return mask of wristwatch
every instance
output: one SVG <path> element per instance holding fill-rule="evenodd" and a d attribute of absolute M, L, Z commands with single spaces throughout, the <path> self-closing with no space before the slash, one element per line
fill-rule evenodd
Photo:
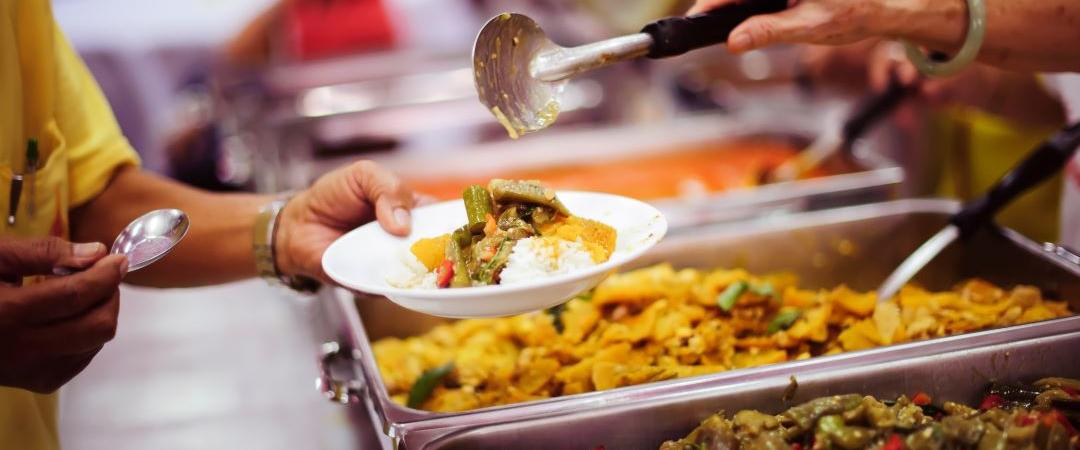
<path fill-rule="evenodd" d="M 282 196 L 270 202 L 262 207 L 257 215 L 253 230 L 253 249 L 257 271 L 259 276 L 275 285 L 284 286 L 299 292 L 310 293 L 316 292 L 322 286 L 318 281 L 308 277 L 293 275 L 287 276 L 280 273 L 276 264 L 275 249 L 276 230 L 278 225 L 281 212 L 291 197 L 287 196 Z"/>

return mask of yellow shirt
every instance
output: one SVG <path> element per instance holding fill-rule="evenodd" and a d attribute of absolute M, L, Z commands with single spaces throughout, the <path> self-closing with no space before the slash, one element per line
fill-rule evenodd
<path fill-rule="evenodd" d="M 137 156 L 121 133 L 106 101 L 99 88 L 56 24 L 48 0 L 0 0 L 0 217 L 0 233 L 4 236 L 68 236 L 68 210 L 88 201 L 103 191 L 114 172 L 121 166 L 138 164 Z M 4 449 L 35 450 L 59 448 L 56 415 L 57 395 L 39 395 L 23 390 L 0 387 L 0 446 Z M 10 204 L 9 196 L 12 174 L 26 171 L 27 141 L 32 138 L 38 140 L 40 157 L 36 174 L 24 182 L 15 226 L 8 226 L 6 222 Z M 32 216 L 28 210 L 31 202 L 35 210 Z"/>
<path fill-rule="evenodd" d="M 939 195 L 967 200 L 984 193 L 1010 169 L 1055 131 L 1053 127 L 1038 127 L 1026 126 L 971 108 L 951 108 L 936 116 L 932 126 L 934 141 L 937 146 L 936 153 L 942 157 L 942 174 L 938 188 Z M 1021 196 L 1003 210 L 996 218 L 997 223 L 1015 230 L 1037 241 L 1057 242 L 1059 234 L 1059 222 L 1062 176 L 1058 175 Z"/>

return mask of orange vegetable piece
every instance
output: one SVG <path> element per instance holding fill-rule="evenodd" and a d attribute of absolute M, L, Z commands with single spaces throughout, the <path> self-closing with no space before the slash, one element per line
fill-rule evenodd
<path fill-rule="evenodd" d="M 932 399 L 929 395 L 924 392 L 919 391 L 912 399 L 912 403 L 919 406 L 923 406 L 931 404 Z"/>

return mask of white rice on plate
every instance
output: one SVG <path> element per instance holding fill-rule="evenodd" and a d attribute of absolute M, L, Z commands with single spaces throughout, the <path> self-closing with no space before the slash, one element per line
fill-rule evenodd
<path fill-rule="evenodd" d="M 510 285 L 524 282 L 538 278 L 547 277 L 579 271 L 596 265 L 590 254 L 581 243 L 557 239 L 530 237 L 517 241 L 500 276 L 500 285 Z M 391 286 L 404 289 L 436 289 L 436 274 L 427 270 L 407 248 L 401 258 L 403 263 L 401 267 L 387 276 L 387 281 Z"/>
<path fill-rule="evenodd" d="M 429 272 L 423 264 L 406 248 L 400 254 L 401 264 L 396 267 L 392 267 L 390 272 L 386 277 L 387 283 L 396 288 L 403 289 L 433 289 L 437 288 L 437 274 L 433 271 Z"/>
<path fill-rule="evenodd" d="M 527 238 L 519 241 L 515 244 L 506 266 L 500 275 L 500 284 L 507 285 L 518 283 L 542 277 L 548 277 L 585 269 L 596 265 L 591 256 L 581 243 L 562 240 L 555 240 L 557 248 L 548 241 L 535 238 Z"/>

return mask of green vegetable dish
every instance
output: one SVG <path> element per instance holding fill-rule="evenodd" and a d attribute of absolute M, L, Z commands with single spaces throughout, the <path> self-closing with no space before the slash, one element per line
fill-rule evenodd
<path fill-rule="evenodd" d="M 511 282 L 540 274 L 545 275 L 562 267 L 582 268 L 608 261 L 615 248 L 617 233 L 615 229 L 605 224 L 573 215 L 552 190 L 537 181 L 494 179 L 487 186 L 471 185 L 462 194 L 467 223 L 450 233 L 421 239 L 411 245 L 411 253 L 431 277 L 431 288 L 460 288 L 501 284 L 509 278 Z M 515 265 L 514 252 L 533 254 L 534 258 L 520 257 Z M 568 258 L 576 254 L 582 257 L 575 260 Z M 523 241 L 533 245 L 519 246 Z"/>
<path fill-rule="evenodd" d="M 1050 450 L 1080 449 L 1077 427 L 1080 418 L 1080 380 L 1061 378 L 1045 378 L 1030 385 L 994 384 L 976 409 L 952 401 L 936 406 L 929 395 L 920 392 L 910 398 L 902 396 L 893 401 L 882 401 L 869 396 L 853 394 L 819 398 L 791 408 L 776 416 L 752 410 L 740 411 L 730 417 L 722 412 L 709 417 L 683 439 L 663 443 L 659 450 L 949 450 L 956 449 L 999 450 L 1013 449 Z"/>

